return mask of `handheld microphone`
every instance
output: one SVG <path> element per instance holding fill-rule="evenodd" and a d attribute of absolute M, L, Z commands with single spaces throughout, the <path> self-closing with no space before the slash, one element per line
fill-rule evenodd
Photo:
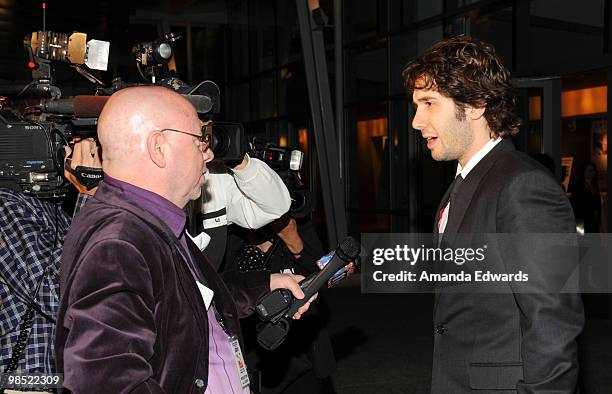
<path fill-rule="evenodd" d="M 300 286 L 305 295 L 301 300 L 295 299 L 290 291 L 286 289 L 278 289 L 264 297 L 256 306 L 257 313 L 262 320 L 277 321 L 283 317 L 290 317 L 316 293 L 322 287 L 326 284 L 329 288 L 354 271 L 354 265 L 358 263 L 358 258 L 361 250 L 358 241 L 351 237 L 347 237 L 338 247 L 335 251 L 320 258 L 317 264 L 321 270 L 310 275 L 299 283 Z"/>
<path fill-rule="evenodd" d="M 294 315 L 300 307 L 304 305 L 323 285 L 327 284 L 336 273 L 350 263 L 358 258 L 360 253 L 360 243 L 351 236 L 345 238 L 336 250 L 334 254 L 326 265 L 316 275 L 313 279 L 308 281 L 308 283 L 303 289 L 304 295 L 304 299 L 296 299 L 284 315 L 286 317 L 290 317 Z"/>
<path fill-rule="evenodd" d="M 290 318 L 325 284 L 332 285 L 348 275 L 351 269 L 354 269 L 354 264 L 358 264 L 361 251 L 360 245 L 353 237 L 346 237 L 333 253 L 322 257 L 318 263 L 321 270 L 299 282 L 304 294 L 304 298 L 299 300 L 294 298 L 291 292 L 286 289 L 278 289 L 263 298 L 256 307 L 257 313 L 262 320 L 257 326 L 257 341 L 264 349 L 274 350 L 285 340 L 290 328 Z"/>

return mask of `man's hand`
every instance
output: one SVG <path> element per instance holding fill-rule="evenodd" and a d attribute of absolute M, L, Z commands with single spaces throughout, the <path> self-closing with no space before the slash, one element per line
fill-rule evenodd
<path fill-rule="evenodd" d="M 87 138 L 88 139 L 75 140 L 72 150 L 68 145 L 64 147 L 65 152 L 64 169 L 64 175 L 67 180 L 75 186 L 79 193 L 94 195 L 98 187 L 89 190 L 79 182 L 74 173 L 67 170 L 69 166 L 73 171 L 79 166 L 98 168 L 102 167 L 100 156 L 100 150 L 95 140 L 91 138 Z"/>
<path fill-rule="evenodd" d="M 305 277 L 299 275 L 274 273 L 276 274 L 271 274 L 270 281 L 270 287 L 271 291 L 281 288 L 284 288 L 290 290 L 294 297 L 298 299 L 304 299 L 304 294 L 298 283 Z M 297 312 L 294 314 L 293 319 L 300 319 L 302 314 L 303 314 L 309 309 L 310 305 L 317 297 L 318 293 L 315 293 L 306 304 L 299 308 Z"/>

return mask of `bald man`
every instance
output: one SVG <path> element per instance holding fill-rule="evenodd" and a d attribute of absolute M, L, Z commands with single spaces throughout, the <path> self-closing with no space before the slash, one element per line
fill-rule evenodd
<path fill-rule="evenodd" d="M 242 344 L 238 319 L 252 313 L 256 299 L 279 287 L 288 288 L 297 298 L 304 298 L 297 282 L 302 277 L 258 272 L 247 274 L 228 273 L 221 279 L 185 233 L 186 216 L 183 208 L 191 200 L 199 197 L 207 173 L 206 164 L 214 157 L 193 106 L 178 94 L 162 87 L 135 87 L 119 91 L 110 98 L 99 118 L 98 135 L 102 147 L 104 178 L 94 196 L 77 214 L 66 237 L 61 268 L 61 298 L 57 321 L 56 344 L 57 369 L 64 374 L 64 387 L 75 393 L 171 392 L 176 393 L 248 393 L 248 379 L 241 353 Z M 294 317 L 299 318 L 305 307 Z"/>

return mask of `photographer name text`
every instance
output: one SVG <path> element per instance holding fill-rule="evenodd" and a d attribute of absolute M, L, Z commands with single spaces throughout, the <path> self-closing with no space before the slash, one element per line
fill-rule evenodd
<path fill-rule="evenodd" d="M 432 273 L 425 271 L 419 273 L 404 271 L 393 273 L 384 273 L 381 271 L 374 271 L 372 277 L 375 282 L 528 282 L 528 274 L 521 271 L 512 274 L 504 273 L 494 273 L 490 271 L 477 271 L 470 273 L 463 271 L 456 273 Z"/>

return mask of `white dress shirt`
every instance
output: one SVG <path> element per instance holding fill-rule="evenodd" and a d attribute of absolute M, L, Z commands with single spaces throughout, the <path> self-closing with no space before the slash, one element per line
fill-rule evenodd
<path fill-rule="evenodd" d="M 469 160 L 463 168 L 459 162 L 457 166 L 456 176 L 461 176 L 465 180 L 471 170 L 503 139 L 500 138 L 494 138 L 496 139 L 491 139 L 475 154 Z M 439 234 L 443 234 L 447 224 L 449 215 L 451 201 L 450 203 L 450 199 L 442 210 L 438 222 L 438 226 Z"/>

